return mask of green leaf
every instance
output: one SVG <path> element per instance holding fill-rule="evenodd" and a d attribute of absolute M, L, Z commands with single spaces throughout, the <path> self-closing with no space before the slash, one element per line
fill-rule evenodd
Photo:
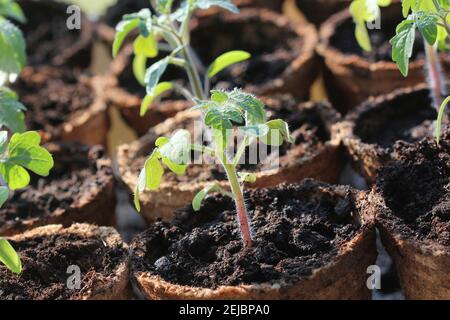
<path fill-rule="evenodd" d="M 251 56 L 248 52 L 242 51 L 231 51 L 221 55 L 217 58 L 215 60 L 209 67 L 208 70 L 208 77 L 211 78 L 226 68 L 232 65 L 249 59 Z"/>
<path fill-rule="evenodd" d="M 147 94 L 153 96 L 155 95 L 156 88 L 162 76 L 167 68 L 168 64 L 170 60 L 170 57 L 165 57 L 152 65 L 151 67 L 147 69 L 145 77 L 146 88 L 147 90 Z"/>
<path fill-rule="evenodd" d="M 116 57 L 122 45 L 124 40 L 130 32 L 137 28 L 139 25 L 141 21 L 138 17 L 133 19 L 120 21 L 116 27 L 116 31 L 115 38 L 113 44 L 113 57 Z"/>
<path fill-rule="evenodd" d="M 436 42 L 438 34 L 438 28 L 437 24 L 438 20 L 436 16 L 428 13 L 422 12 L 424 13 L 417 14 L 418 18 L 416 21 L 417 26 L 422 35 L 430 45 L 434 45 Z"/>
<path fill-rule="evenodd" d="M 436 126 L 436 132 L 435 132 L 437 144 L 441 143 L 440 142 L 440 138 L 441 134 L 442 124 L 444 116 L 444 112 L 446 107 L 450 102 L 450 96 L 448 96 L 443 102 L 439 109 L 437 121 Z"/>
<path fill-rule="evenodd" d="M 411 20 L 404 20 L 397 26 L 396 31 L 396 35 L 389 41 L 392 45 L 392 58 L 394 62 L 396 62 L 402 74 L 406 77 L 408 74 L 409 64 L 409 60 L 412 55 L 415 38 L 415 32 L 416 24 Z"/>
<path fill-rule="evenodd" d="M 0 156 L 4 153 L 6 149 L 8 144 L 7 145 L 8 139 L 8 132 L 6 131 L 0 131 Z"/>
<path fill-rule="evenodd" d="M 14 249 L 11 245 L 6 239 L 0 238 L 0 262 L 1 262 L 9 269 L 14 273 L 19 274 L 22 272 L 22 264 L 20 258 Z"/>
<path fill-rule="evenodd" d="M 173 0 L 157 0 L 157 10 L 161 13 L 166 14 L 170 13 L 172 8 Z"/>
<path fill-rule="evenodd" d="M 0 209 L 7 200 L 9 196 L 9 190 L 8 188 L 4 186 L 0 186 Z"/>
<path fill-rule="evenodd" d="M 169 91 L 170 90 L 174 87 L 172 83 L 170 82 L 160 82 L 156 87 L 153 95 L 147 94 L 143 100 L 141 104 L 140 111 L 140 116 L 144 116 L 150 107 L 154 100 L 165 92 Z"/>
<path fill-rule="evenodd" d="M 269 127 L 269 131 L 266 136 L 262 138 L 262 142 L 267 145 L 276 146 L 281 146 L 285 140 L 286 142 L 293 143 L 294 141 L 289 130 L 288 125 L 286 122 L 280 119 L 275 119 L 277 120 L 272 120 L 267 122 L 267 126 Z"/>
<path fill-rule="evenodd" d="M 365 23 L 359 23 L 355 25 L 355 36 L 358 43 L 363 50 L 367 51 L 371 51 L 372 47 L 368 31 L 366 27 Z"/>
<path fill-rule="evenodd" d="M 410 9 L 411 11 L 412 3 L 416 1 L 414 0 L 402 0 L 402 10 L 403 16 L 404 18 L 408 17 L 409 13 Z"/>
<path fill-rule="evenodd" d="M 7 157 L 4 162 L 0 163 L 0 173 L 11 189 L 13 190 L 25 187 L 29 184 L 30 177 L 25 168 L 41 176 L 47 176 L 54 164 L 53 159 L 49 152 L 40 146 L 41 138 L 37 132 L 30 131 L 21 134 L 16 132 L 12 137 L 6 151 Z"/>
<path fill-rule="evenodd" d="M 19 4 L 16 3 L 12 0 L 1 0 L 0 3 L 0 18 L 1 16 L 14 19 L 19 22 L 24 23 L 26 22 L 26 19 L 22 10 Z"/>
<path fill-rule="evenodd" d="M 239 172 L 238 175 L 242 183 L 246 182 L 249 183 L 255 183 L 257 179 L 256 175 L 253 173 L 243 172 Z"/>
<path fill-rule="evenodd" d="M 160 140 L 156 142 L 160 145 L 159 150 L 162 159 L 167 159 L 171 163 L 178 165 L 187 165 L 189 161 L 190 152 L 191 136 L 188 130 L 178 130 L 172 137 L 163 144 L 162 144 Z"/>
<path fill-rule="evenodd" d="M 18 101 L 17 95 L 8 89 L 0 86 L 0 127 L 5 126 L 14 132 L 23 132 L 25 129 L 24 113 L 22 112 L 26 109 L 24 105 Z"/>
<path fill-rule="evenodd" d="M 194 211 L 199 211 L 202 203 L 208 194 L 215 192 L 217 192 L 221 193 L 225 195 L 230 195 L 229 193 L 217 184 L 211 184 L 206 186 L 202 189 L 202 190 L 198 192 L 192 201 L 192 206 Z"/>
<path fill-rule="evenodd" d="M 140 35 L 136 38 L 133 44 L 134 52 L 137 55 L 142 55 L 148 58 L 153 58 L 157 56 L 158 54 L 158 43 L 156 39 L 152 33 L 151 33 L 146 37 Z"/>
<path fill-rule="evenodd" d="M 133 61 L 133 66 L 132 64 L 133 69 L 133 73 L 136 79 L 141 85 L 145 85 L 145 77 L 146 71 L 147 57 L 144 55 L 135 55 Z"/>
<path fill-rule="evenodd" d="M 217 6 L 227 10 L 234 13 L 239 13 L 239 9 L 229 0 L 197 0 L 197 7 L 201 9 L 209 9 L 210 7 Z"/>
<path fill-rule="evenodd" d="M 266 122 L 266 116 L 263 103 L 253 95 L 242 91 L 243 90 L 235 89 L 229 94 L 229 105 L 233 105 L 238 108 L 244 111 L 246 120 L 246 125 L 262 124 Z"/>
<path fill-rule="evenodd" d="M 7 20 L 0 18 L 0 71 L 8 75 L 12 75 L 14 76 L 18 75 L 25 65 L 26 63 L 26 55 L 25 50 L 26 46 L 24 38 L 22 32 L 17 27 Z"/>

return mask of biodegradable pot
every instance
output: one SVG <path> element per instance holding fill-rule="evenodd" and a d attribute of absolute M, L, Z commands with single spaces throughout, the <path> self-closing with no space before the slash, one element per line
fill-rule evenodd
<path fill-rule="evenodd" d="M 100 39 L 108 45 L 112 45 L 115 35 L 115 28 L 125 14 L 133 13 L 145 8 L 150 8 L 148 0 L 119 0 L 116 4 L 108 8 L 108 9 L 97 26 L 97 33 Z M 234 0 L 233 3 L 240 8 L 251 7 L 261 7 L 277 11 L 281 11 L 283 2 L 283 0 Z M 216 12 L 223 9 L 218 10 L 207 10 L 208 15 L 212 11 Z M 195 13 L 198 14 L 203 14 L 204 10 L 200 10 Z"/>
<path fill-rule="evenodd" d="M 90 76 L 65 67 L 58 68 L 45 66 L 26 67 L 13 87 L 27 108 L 26 123 L 28 129 L 40 131 L 45 141 L 58 141 L 63 140 L 76 141 L 91 145 L 100 144 L 106 146 L 110 120 L 103 97 L 105 89 L 109 80 L 105 77 Z"/>
<path fill-rule="evenodd" d="M 84 13 L 81 13 L 81 21 L 80 29 L 69 29 L 68 20 L 70 14 L 66 12 L 70 5 L 55 1 L 49 0 L 18 0 L 19 3 L 22 8 L 27 19 L 26 23 L 20 26 L 24 33 L 27 45 L 27 61 L 28 65 L 50 65 L 60 67 L 71 67 L 84 69 L 90 66 L 92 59 L 91 55 L 94 41 L 95 29 L 94 23 L 89 20 Z"/>
<path fill-rule="evenodd" d="M 23 271 L 20 276 L 13 274 L 3 266 L 0 266 L 0 300 L 104 300 L 127 299 L 131 297 L 129 283 L 129 259 L 128 250 L 117 231 L 109 227 L 98 227 L 86 224 L 75 224 L 68 228 L 64 228 L 60 225 L 52 225 L 34 229 L 13 237 L 9 239 L 21 257 L 23 265 Z M 71 289 L 67 284 L 76 285 L 70 278 L 76 275 L 76 267 L 80 268 L 80 287 Z"/>
<path fill-rule="evenodd" d="M 318 26 L 320 25 L 332 15 L 344 9 L 349 8 L 352 0 L 294 0 L 297 7 L 300 11 L 304 17 L 306 19 Z"/>
<path fill-rule="evenodd" d="M 292 25 L 284 16 L 268 10 L 260 9 L 243 9 L 239 15 L 223 12 L 219 14 L 207 14 L 193 19 L 191 40 L 192 46 L 205 65 L 209 65 L 215 58 L 226 51 L 240 49 L 252 53 L 252 59 L 232 66 L 213 79 L 213 87 L 232 89 L 238 87 L 258 95 L 263 95 L 289 92 L 298 98 L 304 99 L 308 96 L 310 87 L 316 76 L 317 70 L 314 49 L 317 42 L 317 35 L 314 27 L 309 24 Z M 176 96 L 166 97 L 166 103 L 162 105 L 155 103 L 144 118 L 140 120 L 139 111 L 142 100 L 145 95 L 145 88 L 139 85 L 132 72 L 132 50 L 131 46 L 121 52 L 118 58 L 111 65 L 111 75 L 117 78 L 113 87 L 108 90 L 108 98 L 110 105 L 119 109 L 126 122 L 140 135 L 145 133 L 156 123 L 179 112 L 181 103 L 172 101 L 180 98 Z M 164 80 L 170 80 L 177 79 L 186 82 L 186 76 L 178 68 L 172 67 L 164 74 Z"/>
<path fill-rule="evenodd" d="M 355 167 L 366 179 L 369 184 L 375 183 L 377 169 L 390 162 L 393 158 L 394 145 L 398 141 L 416 142 L 425 136 L 434 134 L 434 121 L 437 117 L 437 111 L 433 108 L 429 90 L 426 85 L 422 84 L 411 88 L 399 89 L 389 94 L 370 99 L 348 114 L 344 120 L 333 128 L 333 139 L 342 141 Z"/>
<path fill-rule="evenodd" d="M 354 34 L 354 24 L 348 9 L 334 15 L 322 25 L 320 32 L 320 42 L 317 49 L 318 53 L 323 57 L 327 68 L 324 78 L 330 100 L 342 112 L 347 112 L 369 97 L 389 93 L 396 89 L 420 84 L 425 81 L 425 57 L 421 40 L 417 39 L 409 69 L 408 77 L 404 78 L 391 58 L 391 46 L 388 41 L 395 35 L 395 28 L 402 19 L 400 3 L 396 2 L 389 7 L 382 9 L 381 29 L 376 29 L 369 31 L 374 50 L 370 52 L 363 52 L 357 43 Z M 441 54 L 441 59 L 446 70 L 450 71 L 450 54 Z"/>
<path fill-rule="evenodd" d="M 450 175 L 450 130 L 443 135 L 439 147 L 433 138 L 423 139 L 420 143 L 412 144 L 403 143 L 398 146 L 395 156 L 395 161 L 380 170 L 376 185 L 372 192 L 372 198 L 371 202 L 377 213 L 377 224 L 384 244 L 396 265 L 406 299 L 450 299 Z"/>
<path fill-rule="evenodd" d="M 254 241 L 252 248 L 243 248 L 238 228 L 234 203 L 230 198 L 214 195 L 207 198 L 199 212 L 194 212 L 190 205 L 179 211 L 177 218 L 171 223 L 157 222 L 133 240 L 131 246 L 131 279 L 147 299 L 346 299 L 370 299 L 371 294 L 366 285 L 366 268 L 376 262 L 375 236 L 373 214 L 369 211 L 365 193 L 341 186 L 336 187 L 306 179 L 302 184 L 283 185 L 272 189 L 260 189 L 245 193 L 247 207 L 253 221 Z"/>
<path fill-rule="evenodd" d="M 298 182 L 308 177 L 332 183 L 337 183 L 343 164 L 343 159 L 338 141 L 330 140 L 330 127 L 338 121 L 339 117 L 330 105 L 323 103 L 313 103 L 299 104 L 289 96 L 279 96 L 272 98 L 262 98 L 268 107 L 270 119 L 282 118 L 288 122 L 295 140 L 295 145 L 284 144 L 279 150 L 268 150 L 268 157 L 260 156 L 261 165 L 251 164 L 248 151 L 246 155 L 246 164 L 240 165 L 240 170 L 256 172 L 257 177 L 256 183 L 248 184 L 248 188 L 258 188 L 271 187 L 284 182 Z M 198 192 L 213 181 L 217 182 L 225 188 L 229 188 L 226 177 L 219 164 L 213 164 L 206 157 L 203 162 L 190 165 L 185 175 L 180 177 L 168 172 L 164 175 L 162 183 L 158 191 L 146 191 L 140 196 L 141 204 L 141 214 L 150 224 L 159 218 L 169 221 L 174 218 L 174 211 L 182 207 L 193 199 Z M 199 143 L 199 138 L 202 134 L 202 128 L 199 122 L 200 112 L 187 111 L 180 113 L 176 116 L 153 128 L 149 133 L 133 143 L 119 147 L 118 156 L 118 165 L 122 180 L 129 189 L 130 193 L 134 192 L 139 172 L 143 167 L 147 156 L 152 152 L 157 138 L 161 136 L 171 136 L 175 130 L 184 128 L 191 132 L 191 136 Z"/>
<path fill-rule="evenodd" d="M 110 160 L 105 154 L 101 146 L 91 147 L 74 143 L 59 143 L 57 144 L 49 144 L 45 146 L 53 156 L 55 164 L 48 177 L 32 176 L 31 185 L 26 189 L 14 191 L 9 200 L 0 210 L 0 235 L 9 236 L 37 227 L 50 224 L 61 224 L 68 227 L 74 222 L 85 222 L 100 225 L 115 225 L 115 199 L 114 178 Z"/>

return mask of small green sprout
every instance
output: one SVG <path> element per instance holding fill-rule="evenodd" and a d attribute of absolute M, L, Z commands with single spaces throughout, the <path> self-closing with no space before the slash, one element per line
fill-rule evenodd
<path fill-rule="evenodd" d="M 188 99 L 204 99 L 209 92 L 211 79 L 227 67 L 250 58 L 250 54 L 244 51 L 232 51 L 224 53 L 214 60 L 208 68 L 203 68 L 196 54 L 190 45 L 190 34 L 189 25 L 195 10 L 217 6 L 237 14 L 239 9 L 229 0 L 184 0 L 178 8 L 174 10 L 173 5 L 174 0 L 151 1 L 157 14 L 152 14 L 151 9 L 144 9 L 139 12 L 125 15 L 116 27 L 116 34 L 111 54 L 116 57 L 127 36 L 133 31 L 137 30 L 138 34 L 133 43 L 134 54 L 133 71 L 138 82 L 145 87 L 147 93 L 142 103 L 140 112 L 141 116 L 147 112 L 154 100 L 167 91 L 174 90 Z M 169 65 L 174 65 L 184 69 L 188 76 L 190 87 L 190 91 L 175 82 L 160 82 L 163 75 Z M 162 50 L 169 51 L 169 54 L 147 68 L 147 60 L 157 57 Z"/>
<path fill-rule="evenodd" d="M 155 190 L 159 188 L 164 172 L 164 165 L 170 170 L 178 175 L 184 174 L 189 163 L 191 150 L 197 151 L 216 159 L 224 169 L 227 175 L 231 192 L 215 184 L 208 185 L 196 195 L 192 203 L 193 209 L 198 211 L 204 198 L 211 192 L 218 192 L 232 197 L 234 200 L 244 246 L 248 247 L 252 245 L 252 238 L 249 218 L 245 204 L 243 192 L 243 182 L 256 182 L 256 177 L 253 173 L 237 172 L 239 161 L 244 154 L 247 147 L 259 140 L 268 145 L 278 146 L 285 141 L 293 143 L 287 124 L 281 119 L 267 121 L 264 104 L 254 96 L 237 89 L 230 92 L 224 91 L 212 90 L 210 100 L 197 100 L 194 109 L 201 109 L 204 115 L 204 122 L 211 130 L 213 137 L 213 147 L 205 146 L 191 143 L 190 133 L 186 130 L 178 130 L 171 138 L 161 137 L 155 142 L 156 146 L 139 175 L 135 193 L 135 206 L 140 212 L 139 195 L 146 189 Z M 227 148 L 233 136 L 233 131 L 236 127 L 244 138 L 232 159 L 227 152 Z"/>

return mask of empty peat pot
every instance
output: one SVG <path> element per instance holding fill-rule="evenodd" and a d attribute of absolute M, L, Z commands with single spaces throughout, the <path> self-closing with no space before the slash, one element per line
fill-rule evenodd
<path fill-rule="evenodd" d="M 401 143 L 395 155 L 395 161 L 380 170 L 376 185 L 372 191 L 371 202 L 376 213 L 376 220 L 384 244 L 396 265 L 406 299 L 450 299 L 450 130 L 443 135 L 439 146 L 431 137 L 414 144 Z"/>
<path fill-rule="evenodd" d="M 295 140 L 294 144 L 285 143 L 278 149 L 266 149 L 268 153 L 251 162 L 249 148 L 242 159 L 246 159 L 244 164 L 239 165 L 239 170 L 254 172 L 257 176 L 256 183 L 248 184 L 249 188 L 271 187 L 284 182 L 299 182 L 305 178 L 312 178 L 331 183 L 337 183 L 343 164 L 343 157 L 338 142 L 330 140 L 330 127 L 338 121 L 339 117 L 330 105 L 326 103 L 308 103 L 300 104 L 288 95 L 263 98 L 263 102 L 268 106 L 268 119 L 283 119 L 288 122 L 290 129 Z M 174 218 L 174 211 L 183 207 L 194 198 L 199 191 L 213 182 L 217 182 L 224 187 L 229 188 L 225 173 L 219 164 L 211 163 L 206 156 L 201 163 L 190 165 L 184 176 L 178 176 L 169 172 L 165 173 L 161 186 L 157 191 L 146 191 L 140 196 L 141 202 L 141 213 L 150 224 L 159 218 L 169 221 Z M 178 114 L 174 117 L 155 127 L 146 135 L 134 142 L 120 147 L 118 153 L 118 164 L 122 180 L 129 189 L 130 193 L 134 192 L 140 170 L 144 167 L 145 160 L 154 148 L 156 139 L 161 136 L 169 137 L 178 129 L 184 128 L 189 131 L 198 144 L 198 135 L 207 134 L 198 123 L 201 112 L 186 111 Z M 207 139 L 203 139 L 205 143 L 210 143 Z"/>
<path fill-rule="evenodd" d="M 26 123 L 29 130 L 39 131 L 45 141 L 58 141 L 63 140 L 76 141 L 91 145 L 101 144 L 106 145 L 110 121 L 106 104 L 102 97 L 108 80 L 106 78 L 93 76 L 64 67 L 37 66 L 39 67 L 26 67 L 22 72 L 19 78 L 13 86 L 27 110 L 26 115 Z"/>
<path fill-rule="evenodd" d="M 423 84 L 413 87 L 396 90 L 392 93 L 369 99 L 347 115 L 344 120 L 333 128 L 333 139 L 341 140 L 352 160 L 354 167 L 365 177 L 370 185 L 376 180 L 376 170 L 392 160 L 394 147 L 398 141 L 415 142 L 426 136 L 434 136 L 434 121 L 437 117 L 437 112 L 432 105 L 429 89 Z"/>
<path fill-rule="evenodd" d="M 129 282 L 129 258 L 127 246 L 123 243 L 119 234 L 111 227 L 99 227 L 86 224 L 75 224 L 68 228 L 64 228 L 60 225 L 51 225 L 34 229 L 8 239 L 20 255 L 24 269 L 20 275 L 13 274 L 4 266 L 0 264 L 0 300 L 95 300 L 126 299 L 130 297 Z M 80 277 L 78 284 L 76 277 L 78 273 Z"/>
<path fill-rule="evenodd" d="M 179 211 L 176 219 L 171 223 L 157 222 L 133 240 L 131 246 L 132 254 L 130 267 L 132 280 L 147 299 L 368 299 L 372 296 L 366 285 L 366 268 L 375 263 L 376 255 L 373 218 L 365 209 L 367 205 L 366 194 L 346 187 L 336 187 L 306 179 L 302 184 L 283 185 L 270 189 L 258 189 L 245 194 L 247 208 L 252 220 L 254 235 L 253 247 L 243 248 L 236 218 L 234 203 L 230 198 L 214 195 L 207 198 L 199 212 L 194 212 L 190 205 Z"/>
<path fill-rule="evenodd" d="M 243 9 L 239 15 L 224 12 L 199 16 L 192 21 L 191 45 L 205 66 L 209 65 L 220 55 L 231 50 L 244 50 L 253 54 L 250 60 L 239 63 L 226 69 L 213 79 L 212 87 L 231 89 L 238 87 L 255 94 L 262 95 L 288 92 L 299 98 L 306 98 L 317 73 L 315 54 L 315 47 L 318 37 L 315 29 L 312 25 L 306 24 L 294 25 L 283 15 L 264 9 Z M 111 75 L 117 78 L 114 86 L 108 89 L 108 101 L 119 110 L 124 118 L 139 135 L 146 133 L 151 126 L 165 117 L 169 117 L 179 111 L 180 106 L 178 102 L 174 104 L 166 102 L 180 97 L 169 96 L 165 99 L 166 104 L 162 105 L 154 103 L 145 117 L 139 120 L 139 112 L 142 100 L 145 95 L 145 88 L 138 83 L 133 74 L 132 67 L 133 56 L 131 46 L 121 52 L 118 58 L 111 64 Z M 171 66 L 161 80 L 170 80 L 179 79 L 186 82 L 186 75 L 178 68 Z"/>
<path fill-rule="evenodd" d="M 74 143 L 54 143 L 45 146 L 52 155 L 55 163 L 48 177 L 32 176 L 29 188 L 13 191 L 9 200 L 0 210 L 0 235 L 6 236 L 13 235 L 40 226 L 51 224 L 61 224 L 68 227 L 74 222 L 86 222 L 99 225 L 113 225 L 115 221 L 115 202 L 114 179 L 110 160 L 105 154 L 101 146 L 91 147 Z"/>
<path fill-rule="evenodd" d="M 333 14 L 349 7 L 351 3 L 351 0 L 294 0 L 298 9 L 299 9 L 306 19 L 318 26 L 322 24 L 326 20 Z"/>
<path fill-rule="evenodd" d="M 370 97 L 388 93 L 396 89 L 420 84 L 425 81 L 425 55 L 421 39 L 416 40 L 407 78 L 403 77 L 396 64 L 392 61 L 390 40 L 395 34 L 395 27 L 403 18 L 399 1 L 386 8 L 382 8 L 380 28 L 369 30 L 373 51 L 365 52 L 359 47 L 354 34 L 354 23 L 349 11 L 345 10 L 334 15 L 322 25 L 320 32 L 320 42 L 317 49 L 320 55 L 324 58 L 326 66 L 325 81 L 327 92 L 332 102 L 340 111 L 345 112 L 353 108 Z M 448 53 L 439 55 L 446 70 L 450 71 L 450 56 Z"/>
<path fill-rule="evenodd" d="M 19 0 L 18 3 L 22 8 L 27 19 L 26 23 L 19 25 L 25 36 L 27 47 L 27 61 L 28 65 L 49 65 L 61 67 L 63 66 L 67 67 L 86 68 L 90 66 L 92 59 L 91 55 L 94 41 L 95 29 L 94 23 L 92 23 L 82 11 L 81 16 L 79 29 L 69 29 L 69 19 L 70 14 L 66 11 L 70 5 L 51 0 Z"/>

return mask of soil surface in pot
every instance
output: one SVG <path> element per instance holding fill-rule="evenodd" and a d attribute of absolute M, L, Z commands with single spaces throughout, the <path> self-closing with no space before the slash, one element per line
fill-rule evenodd
<path fill-rule="evenodd" d="M 14 85 L 14 89 L 20 97 L 23 104 L 27 107 L 26 118 L 27 128 L 31 130 L 38 130 L 53 137 L 58 137 L 62 132 L 62 125 L 70 120 L 75 114 L 80 114 L 91 106 L 95 98 L 95 94 L 87 76 L 64 67 L 59 68 L 45 67 L 28 67 L 23 70 L 19 79 Z"/>
<path fill-rule="evenodd" d="M 29 188 L 14 191 L 10 199 L 0 210 L 0 226 L 8 224 L 16 226 L 20 229 L 21 224 L 24 220 L 36 218 L 43 219 L 47 216 L 56 213 L 70 211 L 83 194 L 87 195 L 104 187 L 108 182 L 113 173 L 111 167 L 98 164 L 98 160 L 105 157 L 105 152 L 101 146 L 90 147 L 76 143 L 69 143 L 50 144 L 45 147 L 52 153 L 55 164 L 48 177 L 40 177 L 33 174 Z"/>
<path fill-rule="evenodd" d="M 369 34 L 372 46 L 372 51 L 363 51 L 355 39 L 355 26 L 351 16 L 337 26 L 333 35 L 330 39 L 330 45 L 339 51 L 345 54 L 354 54 L 362 57 L 370 62 L 387 61 L 391 62 L 392 58 L 391 53 L 392 47 L 389 41 L 395 34 L 396 27 L 403 19 L 400 6 L 400 4 L 391 5 L 399 10 L 393 12 L 392 8 L 386 9 L 382 9 L 380 28 L 369 29 Z M 423 43 L 420 36 L 417 36 L 414 46 L 412 60 L 424 56 L 423 49 Z"/>
<path fill-rule="evenodd" d="M 404 91 L 399 92 L 393 99 L 386 99 L 380 102 L 380 99 L 370 100 L 364 104 L 363 109 L 356 121 L 354 132 L 363 142 L 378 145 L 382 147 L 391 149 L 396 141 L 401 140 L 408 142 L 414 142 L 434 133 L 433 122 L 437 117 L 437 112 L 432 106 L 432 102 L 430 98 L 428 89 L 423 89 L 410 92 Z"/>
<path fill-rule="evenodd" d="M 237 18 L 231 14 L 223 14 L 200 18 L 198 26 L 192 30 L 191 44 L 206 67 L 220 55 L 231 50 L 243 50 L 252 54 L 251 59 L 228 68 L 216 76 L 213 80 L 213 87 L 217 86 L 221 88 L 229 89 L 251 85 L 263 85 L 279 77 L 287 68 L 302 52 L 303 40 L 293 29 L 280 27 L 270 20 L 262 20 L 258 10 L 242 10 L 241 18 Z"/>
<path fill-rule="evenodd" d="M 390 228 L 397 231 L 403 238 L 408 239 L 429 240 L 445 246 L 450 246 L 450 131 L 447 131 L 438 147 L 433 138 L 424 139 L 417 144 L 409 144 L 402 142 L 396 144 L 395 162 L 381 169 L 379 173 L 376 185 L 376 189 L 383 197 L 390 213 L 382 212 L 378 217 L 382 224 L 388 223 Z"/>
<path fill-rule="evenodd" d="M 73 234 L 58 234 L 60 235 L 40 236 L 20 241 L 10 241 L 21 257 L 23 265 L 23 273 L 19 276 L 13 274 L 2 265 L 0 265 L 0 300 L 50 300 L 73 299 L 88 293 L 83 291 L 89 290 L 94 283 L 101 281 L 105 282 L 116 275 L 112 273 L 123 260 L 123 256 L 126 255 L 126 249 L 118 246 L 114 247 L 106 246 L 103 239 L 99 236 L 84 237 Z M 82 289 L 68 289 L 67 284 L 68 275 L 67 268 L 72 265 L 80 266 Z"/>
<path fill-rule="evenodd" d="M 317 192 L 318 184 L 309 179 L 300 185 L 285 185 L 272 189 L 265 189 L 245 193 L 247 207 L 251 216 L 254 233 L 254 246 L 250 248 L 243 248 L 238 228 L 234 204 L 230 198 L 214 195 L 207 198 L 199 212 L 193 212 L 192 207 L 188 206 L 178 212 L 178 216 L 172 224 L 160 222 L 155 223 L 148 230 L 136 237 L 132 244 L 132 269 L 141 271 L 145 270 L 160 276 L 165 280 L 174 283 L 199 287 L 215 288 L 221 285 L 233 285 L 283 281 L 290 283 L 302 276 L 310 275 L 315 269 L 325 266 L 339 253 L 343 245 L 353 238 L 360 230 L 351 216 L 355 211 L 355 204 L 350 191 L 346 192 L 339 196 L 331 191 Z"/>
<path fill-rule="evenodd" d="M 265 100 L 269 119 L 284 119 L 289 125 L 293 137 L 295 141 L 293 145 L 285 142 L 279 149 L 279 163 L 280 167 L 286 167 L 300 160 L 313 155 L 323 148 L 330 137 L 325 125 L 316 108 L 307 107 L 303 104 L 299 111 L 298 103 L 290 95 L 284 95 L 271 98 Z M 167 171 L 164 176 L 164 180 L 183 183 L 192 183 L 219 180 L 226 180 L 226 174 L 220 165 L 210 163 L 190 165 L 183 176 L 178 176 L 171 172 Z M 268 161 L 273 157 L 277 156 L 276 150 L 267 149 L 267 158 L 257 160 L 258 164 L 253 164 L 255 159 L 250 160 L 249 155 L 249 147 L 244 156 L 246 160 L 244 164 L 239 165 L 239 170 L 252 171 L 267 170 L 271 168 L 275 161 Z M 137 173 L 143 168 L 146 158 L 144 156 L 137 159 L 131 164 L 132 170 Z M 192 125 L 192 121 L 187 121 L 180 126 L 189 130 Z M 166 134 L 170 136 L 172 132 Z"/>
<path fill-rule="evenodd" d="M 68 63 L 79 67 L 86 68 L 90 65 L 91 59 L 90 47 L 82 48 L 78 46 L 81 40 L 83 29 L 83 24 L 81 30 L 69 30 L 67 26 L 67 20 L 70 15 L 66 12 L 68 5 L 49 0 L 41 1 L 35 1 L 28 0 L 19 2 L 24 11 L 27 20 L 26 24 L 19 25 L 25 36 L 27 47 L 27 65 L 44 65 L 48 64 L 60 66 L 66 65 Z M 76 59 L 72 59 L 74 54 L 76 53 Z M 74 51 L 82 49 L 79 53 Z"/>

